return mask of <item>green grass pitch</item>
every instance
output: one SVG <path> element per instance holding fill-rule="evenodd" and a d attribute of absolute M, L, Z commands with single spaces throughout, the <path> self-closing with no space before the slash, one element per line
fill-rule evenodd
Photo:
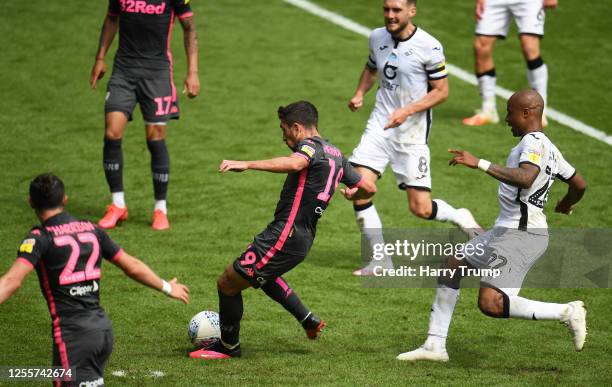
<path fill-rule="evenodd" d="M 589 338 L 583 353 L 575 353 L 565 328 L 556 323 L 489 319 L 476 310 L 476 290 L 465 289 L 456 308 L 448 342 L 450 364 L 408 364 L 395 361 L 395 355 L 420 345 L 425 338 L 433 289 L 367 289 L 349 273 L 359 265 L 359 238 L 350 203 L 337 196 L 319 223 L 318 236 L 309 258 L 285 277 L 307 304 L 330 324 L 320 340 L 310 343 L 294 319 L 260 292 L 246 291 L 242 334 L 243 358 L 237 361 L 205 362 L 188 359 L 187 321 L 199 310 L 217 310 L 216 278 L 271 219 L 284 176 L 254 172 L 220 175 L 215 171 L 222 158 L 264 158 L 286 154 L 275 114 L 277 106 L 299 99 L 309 99 L 320 108 L 320 131 L 348 155 L 359 140 L 374 99 L 372 91 L 360 113 L 350 113 L 346 106 L 367 56 L 367 39 L 277 0 L 193 1 L 200 40 L 202 95 L 193 101 L 181 98 L 182 120 L 170 124 L 168 139 L 172 165 L 169 205 L 172 230 L 162 233 L 151 232 L 152 189 L 143 126 L 139 112 L 128 128 L 124 142 L 126 196 L 131 220 L 110 233 L 128 252 L 143 259 L 164 277 L 176 276 L 191 287 L 192 303 L 185 307 L 127 279 L 112 265 L 105 264 L 101 300 L 114 324 L 116 341 L 105 379 L 108 385 L 181 385 L 292 384 L 309 385 L 536 384 L 609 385 L 612 381 L 610 289 L 523 289 L 526 297 L 557 302 L 583 299 L 588 307 Z M 107 3 L 103 1 L 64 2 L 35 0 L 27 2 L 3 2 L 0 18 L 0 136 L 0 197 L 2 220 L 0 231 L 0 274 L 12 264 L 19 241 L 36 221 L 26 202 L 28 182 L 38 173 L 51 170 L 64 179 L 70 199 L 67 209 L 75 215 L 97 220 L 109 199 L 101 165 L 104 91 L 110 72 L 95 92 L 87 84 Z M 610 57 L 608 2 L 560 0 L 560 8 L 547 14 L 543 56 L 550 68 L 550 106 L 612 134 L 609 124 Z M 468 207 L 483 224 L 490 227 L 497 214 L 496 182 L 480 173 L 446 166 L 448 147 L 464 148 L 493 161 L 502 162 L 515 142 L 505 124 L 467 129 L 459 121 L 479 104 L 477 89 L 451 76 L 449 100 L 435 110 L 431 137 L 433 194 L 457 206 Z M 565 190 L 562 183 L 555 184 L 547 211 L 550 227 L 610 227 L 609 185 L 612 180 L 611 147 L 552 122 L 546 132 L 589 182 L 586 197 L 570 218 L 552 213 L 552 206 Z M 33 274 L 13 298 L 0 307 L 0 365 L 48 365 L 51 361 L 50 317 Z M 420 0 L 416 22 L 443 42 L 448 61 L 470 71 L 472 67 L 473 1 Z M 404 194 L 397 189 L 389 172 L 380 182 L 376 203 L 385 227 L 448 227 L 419 220 L 409 214 Z M 513 29 L 507 41 L 498 43 L 495 54 L 500 85 L 512 89 L 527 87 L 526 70 Z M 320 4 L 372 28 L 382 25 L 381 0 L 319 0 Z M 173 46 L 177 87 L 181 90 L 185 67 L 181 28 L 176 25 Z M 165 377 L 154 379 L 149 373 L 163 370 Z M 125 370 L 126 377 L 112 376 L 113 370 Z M 503 114 L 504 101 L 497 100 Z"/>

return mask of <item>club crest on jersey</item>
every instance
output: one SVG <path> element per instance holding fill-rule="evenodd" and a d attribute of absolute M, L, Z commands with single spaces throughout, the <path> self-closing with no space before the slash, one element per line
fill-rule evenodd
<path fill-rule="evenodd" d="M 314 148 L 308 145 L 302 145 L 299 150 L 305 153 L 310 157 L 313 157 L 315 150 Z"/>
<path fill-rule="evenodd" d="M 22 243 L 19 248 L 19 252 L 24 253 L 32 253 L 36 240 L 33 238 L 28 238 L 30 239 L 25 239 Z"/>

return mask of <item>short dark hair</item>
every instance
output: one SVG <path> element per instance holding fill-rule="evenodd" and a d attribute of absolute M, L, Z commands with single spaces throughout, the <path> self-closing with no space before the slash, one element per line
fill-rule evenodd
<path fill-rule="evenodd" d="M 317 128 L 318 122 L 318 112 L 315 106 L 311 103 L 307 101 L 298 101 L 283 107 L 282 106 L 278 108 L 278 116 L 281 121 L 291 126 L 295 123 L 299 123 L 308 128 Z"/>
<path fill-rule="evenodd" d="M 53 209 L 61 206 L 62 205 L 65 192 L 64 187 L 64 182 L 52 173 L 45 173 L 39 175 L 30 183 L 29 192 L 31 202 L 34 209 L 39 211 Z"/>

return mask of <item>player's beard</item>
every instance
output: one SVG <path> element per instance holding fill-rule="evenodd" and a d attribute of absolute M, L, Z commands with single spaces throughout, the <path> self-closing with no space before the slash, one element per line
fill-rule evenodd
<path fill-rule="evenodd" d="M 409 26 L 410 22 L 400 23 L 394 23 L 393 25 L 398 27 L 394 30 L 390 30 L 388 21 L 387 23 L 386 21 L 385 26 L 386 30 L 395 38 L 399 37 L 405 30 L 408 26 Z"/>

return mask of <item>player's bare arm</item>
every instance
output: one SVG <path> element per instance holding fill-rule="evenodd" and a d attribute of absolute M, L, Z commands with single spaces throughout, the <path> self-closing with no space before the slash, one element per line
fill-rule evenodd
<path fill-rule="evenodd" d="M 0 304 L 1 304 L 10 298 L 21 286 L 24 280 L 27 276 L 33 269 L 32 266 L 17 260 L 13 264 L 7 272 L 0 279 Z"/>
<path fill-rule="evenodd" d="M 219 167 L 219 172 L 224 173 L 229 171 L 240 172 L 250 169 L 265 171 L 276 173 L 286 173 L 297 172 L 308 167 L 309 161 L 302 157 L 297 155 L 292 155 L 265 160 L 246 161 L 228 160 L 223 160 Z"/>
<path fill-rule="evenodd" d="M 371 181 L 363 177 L 359 185 L 360 186 L 353 187 L 341 188 L 340 191 L 344 197 L 348 200 L 359 200 L 368 199 L 372 197 L 377 192 L 377 188 L 375 184 Z"/>
<path fill-rule="evenodd" d="M 376 70 L 372 69 L 366 65 L 365 65 L 361 75 L 359 81 L 357 88 L 354 95 L 351 99 L 348 104 L 349 109 L 354 112 L 363 106 L 363 99 L 365 95 L 372 87 L 376 81 L 377 75 Z"/>
<path fill-rule="evenodd" d="M 568 186 L 568 190 L 565 196 L 556 203 L 555 212 L 570 215 L 572 212 L 575 204 L 579 202 L 582 198 L 586 190 L 587 185 L 585 180 L 580 174 L 576 173 L 571 179 L 567 181 Z"/>
<path fill-rule="evenodd" d="M 511 168 L 491 163 L 486 172 L 491 176 L 504 183 L 521 188 L 530 188 L 539 173 L 539 168 L 533 164 L 527 163 L 521 163 L 518 168 Z M 459 164 L 464 165 L 473 169 L 477 168 L 480 160 L 479 158 L 466 151 L 460 150 L 449 149 L 449 152 L 455 155 L 449 162 L 449 165 L 453 166 Z"/>
<path fill-rule="evenodd" d="M 484 11 L 485 5 L 485 0 L 478 0 L 476 1 L 475 12 L 475 16 L 477 20 L 481 20 Z"/>
<path fill-rule="evenodd" d="M 432 80 L 428 81 L 431 89 L 424 97 L 408 105 L 396 110 L 390 115 L 389 120 L 384 129 L 396 127 L 404 123 L 409 116 L 427 110 L 436 106 L 445 101 L 448 97 L 449 93 L 448 81 L 447 77 L 442 79 Z"/>
<path fill-rule="evenodd" d="M 164 291 L 164 282 L 148 265 L 136 258 L 124 252 L 117 260 L 112 262 L 117 266 L 122 269 L 125 274 L 132 279 L 142 284 L 159 291 Z M 170 297 L 181 301 L 186 304 L 189 303 L 189 289 L 184 285 L 178 282 L 176 277 L 169 281 L 170 288 L 167 294 Z"/>
<path fill-rule="evenodd" d="M 188 17 L 180 20 L 184 35 L 184 43 L 188 64 L 187 75 L 184 84 L 185 91 L 186 91 L 189 98 L 194 98 L 200 93 L 200 84 L 198 72 L 198 44 L 196 28 L 192 17 Z"/>
<path fill-rule="evenodd" d="M 118 16 L 107 15 L 103 24 L 100 36 L 98 49 L 96 55 L 95 62 L 92 68 L 90 80 L 90 85 L 94 90 L 96 87 L 97 81 L 103 77 L 107 70 L 105 62 L 105 57 L 113 41 L 118 29 Z"/>

